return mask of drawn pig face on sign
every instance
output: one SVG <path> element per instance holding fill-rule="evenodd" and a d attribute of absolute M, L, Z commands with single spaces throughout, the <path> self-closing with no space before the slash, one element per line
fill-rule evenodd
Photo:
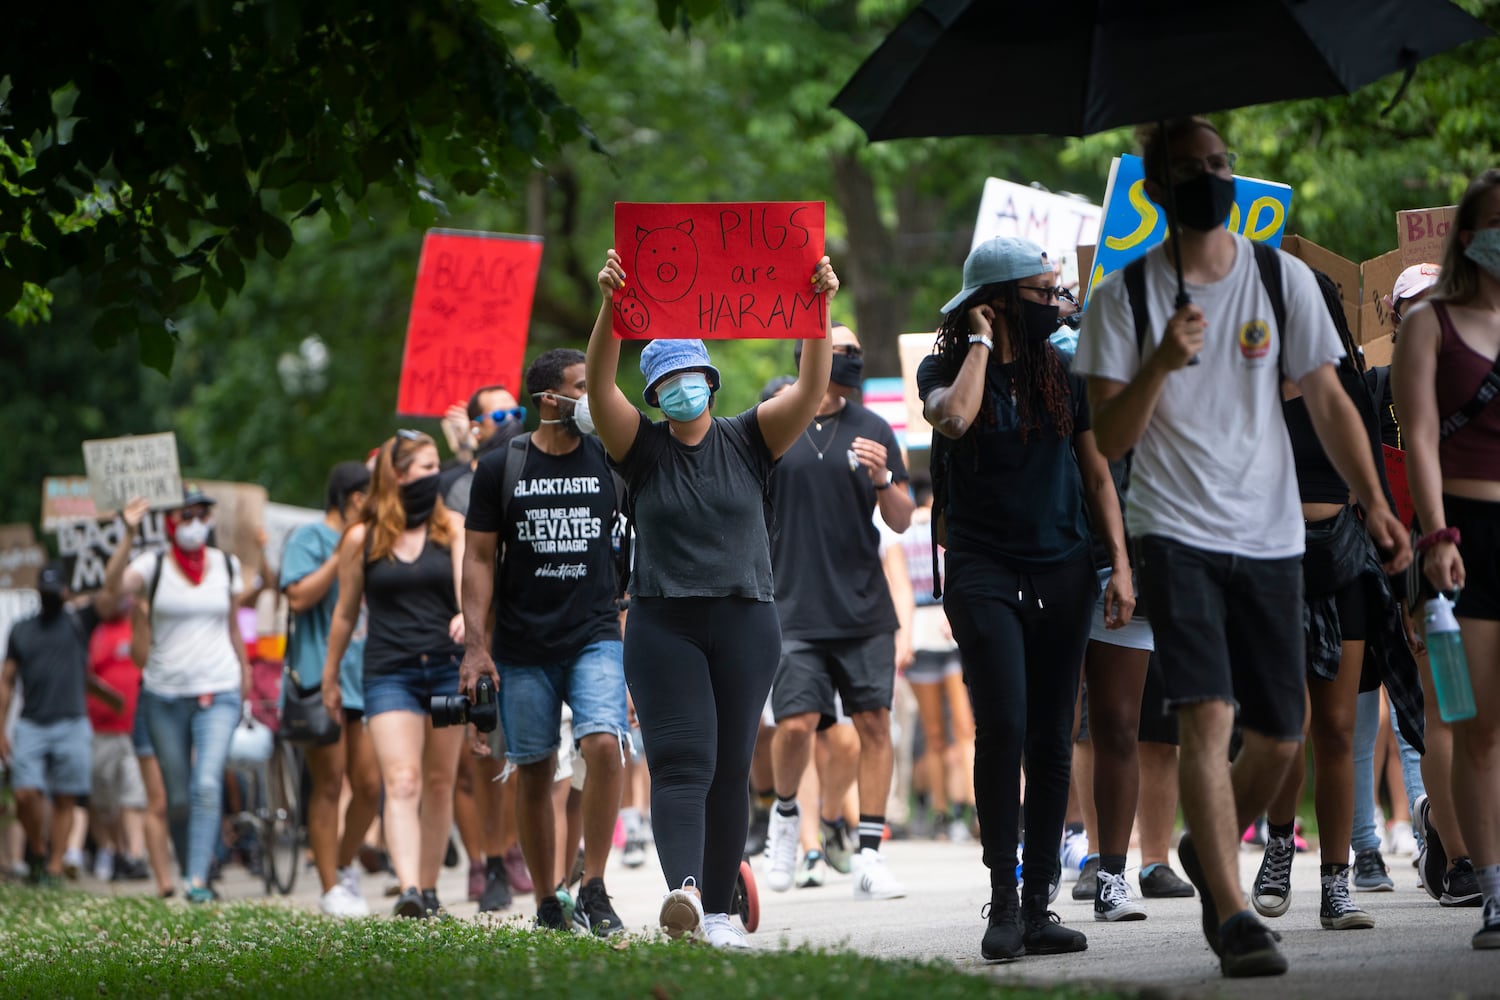
<path fill-rule="evenodd" d="M 638 247 L 633 272 L 642 291 L 648 296 L 660 302 L 673 302 L 686 296 L 695 283 L 698 267 L 698 252 L 692 236 L 693 222 L 689 219 L 672 226 L 648 230 L 638 226 L 636 232 Z"/>
<path fill-rule="evenodd" d="M 639 296 L 634 288 L 629 288 L 614 299 L 613 307 L 625 327 L 633 334 L 643 334 L 648 330 L 651 321 L 650 314 L 645 301 Z"/>

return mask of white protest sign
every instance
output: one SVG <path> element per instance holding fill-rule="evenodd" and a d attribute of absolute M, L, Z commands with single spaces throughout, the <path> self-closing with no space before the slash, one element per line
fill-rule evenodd
<path fill-rule="evenodd" d="M 1083 199 L 1052 193 L 992 177 L 985 181 L 971 249 L 994 237 L 1019 237 L 1040 244 L 1054 263 L 1067 263 L 1080 245 L 1097 243 L 1103 209 Z"/>
<path fill-rule="evenodd" d="M 321 521 L 325 513 L 319 510 L 274 502 L 267 502 L 263 511 L 263 526 L 266 534 L 265 555 L 279 571 L 287 541 L 294 530 L 304 525 Z"/>
<path fill-rule="evenodd" d="M 83 454 L 92 497 L 99 512 L 122 510 L 128 501 L 136 497 L 144 498 L 154 509 L 181 507 L 183 496 L 175 435 L 171 432 L 155 434 L 83 441 Z"/>

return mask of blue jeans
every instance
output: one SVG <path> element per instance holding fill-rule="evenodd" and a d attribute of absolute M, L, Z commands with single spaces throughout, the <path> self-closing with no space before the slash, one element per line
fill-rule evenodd
<path fill-rule="evenodd" d="M 238 690 L 202 696 L 164 696 L 142 689 L 138 707 L 156 753 L 166 793 L 168 827 L 179 863 L 189 884 L 207 884 L 215 844 L 219 840 L 223 801 L 223 781 L 232 735 L 241 718 L 241 698 Z"/>
<path fill-rule="evenodd" d="M 1380 690 L 1359 694 L 1354 738 L 1354 808 L 1351 846 L 1356 852 L 1381 848 L 1381 832 L 1377 829 L 1374 814 L 1374 747 L 1378 732 Z M 1420 755 L 1408 743 L 1402 735 L 1392 706 L 1391 723 L 1398 744 L 1405 790 L 1410 807 L 1425 791 L 1420 770 Z"/>
<path fill-rule="evenodd" d="M 501 679 L 499 701 L 509 763 L 519 766 L 543 761 L 559 749 L 561 706 L 565 700 L 572 710 L 572 729 L 575 746 L 586 736 L 603 732 L 613 734 L 621 744 L 622 756 L 629 731 L 622 642 L 606 640 L 586 645 L 573 660 L 548 665 L 526 665 L 496 664 Z"/>

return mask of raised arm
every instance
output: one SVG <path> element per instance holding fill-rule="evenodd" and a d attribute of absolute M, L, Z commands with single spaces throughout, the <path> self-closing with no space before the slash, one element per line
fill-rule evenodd
<path fill-rule="evenodd" d="M 994 313 L 987 304 L 970 309 L 967 316 L 971 333 L 968 350 L 957 375 L 951 384 L 933 389 L 926 398 L 924 405 L 924 417 L 937 432 L 950 439 L 956 440 L 964 435 L 972 424 L 982 405 L 986 369 L 994 347 L 992 322 Z"/>
<path fill-rule="evenodd" d="M 1442 497 L 1442 477 L 1439 457 L 1440 419 L 1436 396 L 1437 357 L 1442 337 L 1434 311 L 1422 304 L 1404 317 L 1396 343 L 1391 369 L 1391 388 L 1405 444 L 1410 492 L 1422 533 L 1430 533 L 1448 528 Z M 1432 545 L 1422 553 L 1422 572 L 1436 589 L 1447 591 L 1462 587 L 1467 575 L 1456 544 L 1444 541 Z"/>
<path fill-rule="evenodd" d="M 780 394 L 760 404 L 756 412 L 761 434 L 772 456 L 778 459 L 789 449 L 810 423 L 827 391 L 831 372 L 832 344 L 825 331 L 824 338 L 804 340 L 797 381 Z M 825 255 L 819 262 L 811 279 L 816 292 L 827 295 L 827 302 L 831 303 L 839 288 L 839 279 Z"/>
<path fill-rule="evenodd" d="M 633 446 L 640 422 L 640 414 L 617 385 L 620 346 L 612 331 L 613 300 L 616 291 L 624 291 L 626 276 L 617 250 L 610 249 L 604 266 L 597 276 L 603 299 L 586 351 L 586 374 L 589 410 L 597 434 L 611 457 L 618 461 L 623 460 Z"/>
<path fill-rule="evenodd" d="M 113 618 L 117 612 L 119 601 L 127 594 L 140 593 L 146 584 L 139 573 L 129 569 L 134 536 L 150 506 L 144 499 L 137 498 L 128 502 L 122 514 L 125 531 L 120 543 L 111 555 L 106 567 L 104 583 L 95 600 L 95 607 L 102 618 Z"/>

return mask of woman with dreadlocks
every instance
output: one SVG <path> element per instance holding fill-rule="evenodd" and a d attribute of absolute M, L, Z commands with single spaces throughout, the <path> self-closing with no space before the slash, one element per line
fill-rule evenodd
<path fill-rule="evenodd" d="M 1097 590 L 1085 504 L 1110 552 L 1113 570 L 1106 594 L 1106 623 L 1117 628 L 1129 622 L 1135 600 L 1119 505 L 1106 461 L 1095 446 L 1083 382 L 1067 373 L 1048 337 L 1059 324 L 1053 267 L 1039 246 L 1023 239 L 994 238 L 973 249 L 964 265 L 964 289 L 947 304 L 934 352 L 918 368 L 918 389 L 934 435 L 935 541 L 947 546 L 945 607 L 959 650 L 976 722 L 975 791 L 985 861 L 993 890 L 981 952 L 990 961 L 1086 949 L 1084 934 L 1062 927 L 1048 907 L 1051 884 L 1059 870 L 1059 847 L 1069 789 L 1073 708 Z M 1022 897 L 1018 906 L 1015 863 L 1020 817 L 1020 775 L 1024 761 L 1027 795 Z"/>

